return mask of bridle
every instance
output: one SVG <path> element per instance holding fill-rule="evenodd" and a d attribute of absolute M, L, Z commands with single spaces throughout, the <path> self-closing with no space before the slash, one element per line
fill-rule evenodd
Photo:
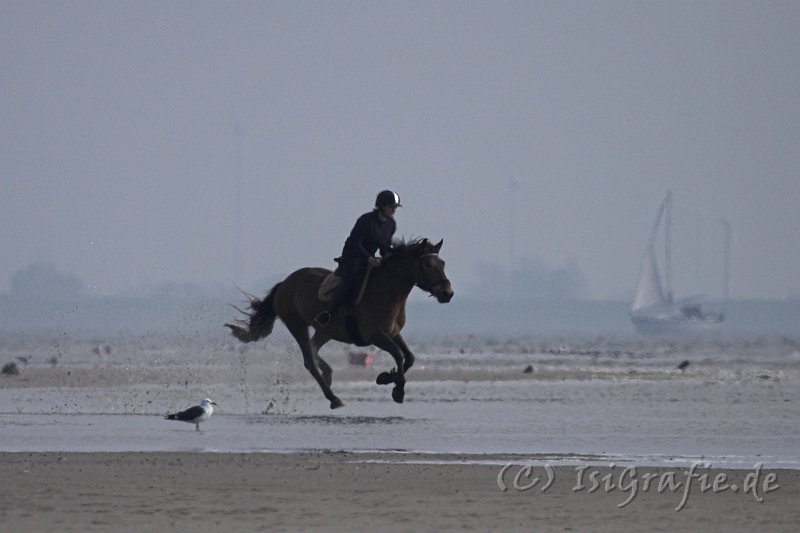
<path fill-rule="evenodd" d="M 450 284 L 449 280 L 445 275 L 439 282 L 434 285 L 430 287 L 425 287 L 417 282 L 416 284 L 419 288 L 425 291 L 430 293 L 430 296 L 434 296 L 438 297 L 439 293 L 443 290 L 445 286 Z M 438 256 L 438 252 L 433 252 L 429 253 L 426 253 L 419 256 L 420 259 L 424 257 L 431 256 Z"/>

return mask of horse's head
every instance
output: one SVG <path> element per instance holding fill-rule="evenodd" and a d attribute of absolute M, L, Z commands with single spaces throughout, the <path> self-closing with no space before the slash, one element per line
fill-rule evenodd
<path fill-rule="evenodd" d="M 450 301 L 454 294 L 451 284 L 444 272 L 445 262 L 439 256 L 439 251 L 443 243 L 443 239 L 438 244 L 432 244 L 426 239 L 401 244 L 392 251 L 391 255 L 402 259 L 415 285 L 434 296 L 441 303 L 446 303 Z"/>

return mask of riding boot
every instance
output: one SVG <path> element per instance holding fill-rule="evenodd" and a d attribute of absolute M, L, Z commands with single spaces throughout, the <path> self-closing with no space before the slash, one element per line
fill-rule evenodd
<path fill-rule="evenodd" d="M 314 319 L 315 322 L 322 327 L 326 327 L 330 322 L 333 315 L 348 297 L 346 287 L 340 286 L 334 294 L 326 310 L 324 310 L 316 315 Z"/>
<path fill-rule="evenodd" d="M 331 316 L 331 312 L 328 310 L 323 310 L 314 317 L 315 323 L 322 327 L 326 327 L 330 322 Z"/>

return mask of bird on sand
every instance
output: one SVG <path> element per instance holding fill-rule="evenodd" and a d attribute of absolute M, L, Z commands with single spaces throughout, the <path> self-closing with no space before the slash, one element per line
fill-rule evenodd
<path fill-rule="evenodd" d="M 199 424 L 209 419 L 213 413 L 213 406 L 218 405 L 218 404 L 207 398 L 201 401 L 199 405 L 191 407 L 183 411 L 173 414 L 166 415 L 164 419 L 182 421 L 196 425 L 196 431 L 200 431 Z"/>

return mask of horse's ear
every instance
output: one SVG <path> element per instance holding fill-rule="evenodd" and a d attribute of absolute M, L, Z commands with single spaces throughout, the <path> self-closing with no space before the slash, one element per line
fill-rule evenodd
<path fill-rule="evenodd" d="M 434 246 L 435 252 L 438 253 L 441 248 L 443 244 L 443 239 L 442 239 L 435 245 Z"/>

